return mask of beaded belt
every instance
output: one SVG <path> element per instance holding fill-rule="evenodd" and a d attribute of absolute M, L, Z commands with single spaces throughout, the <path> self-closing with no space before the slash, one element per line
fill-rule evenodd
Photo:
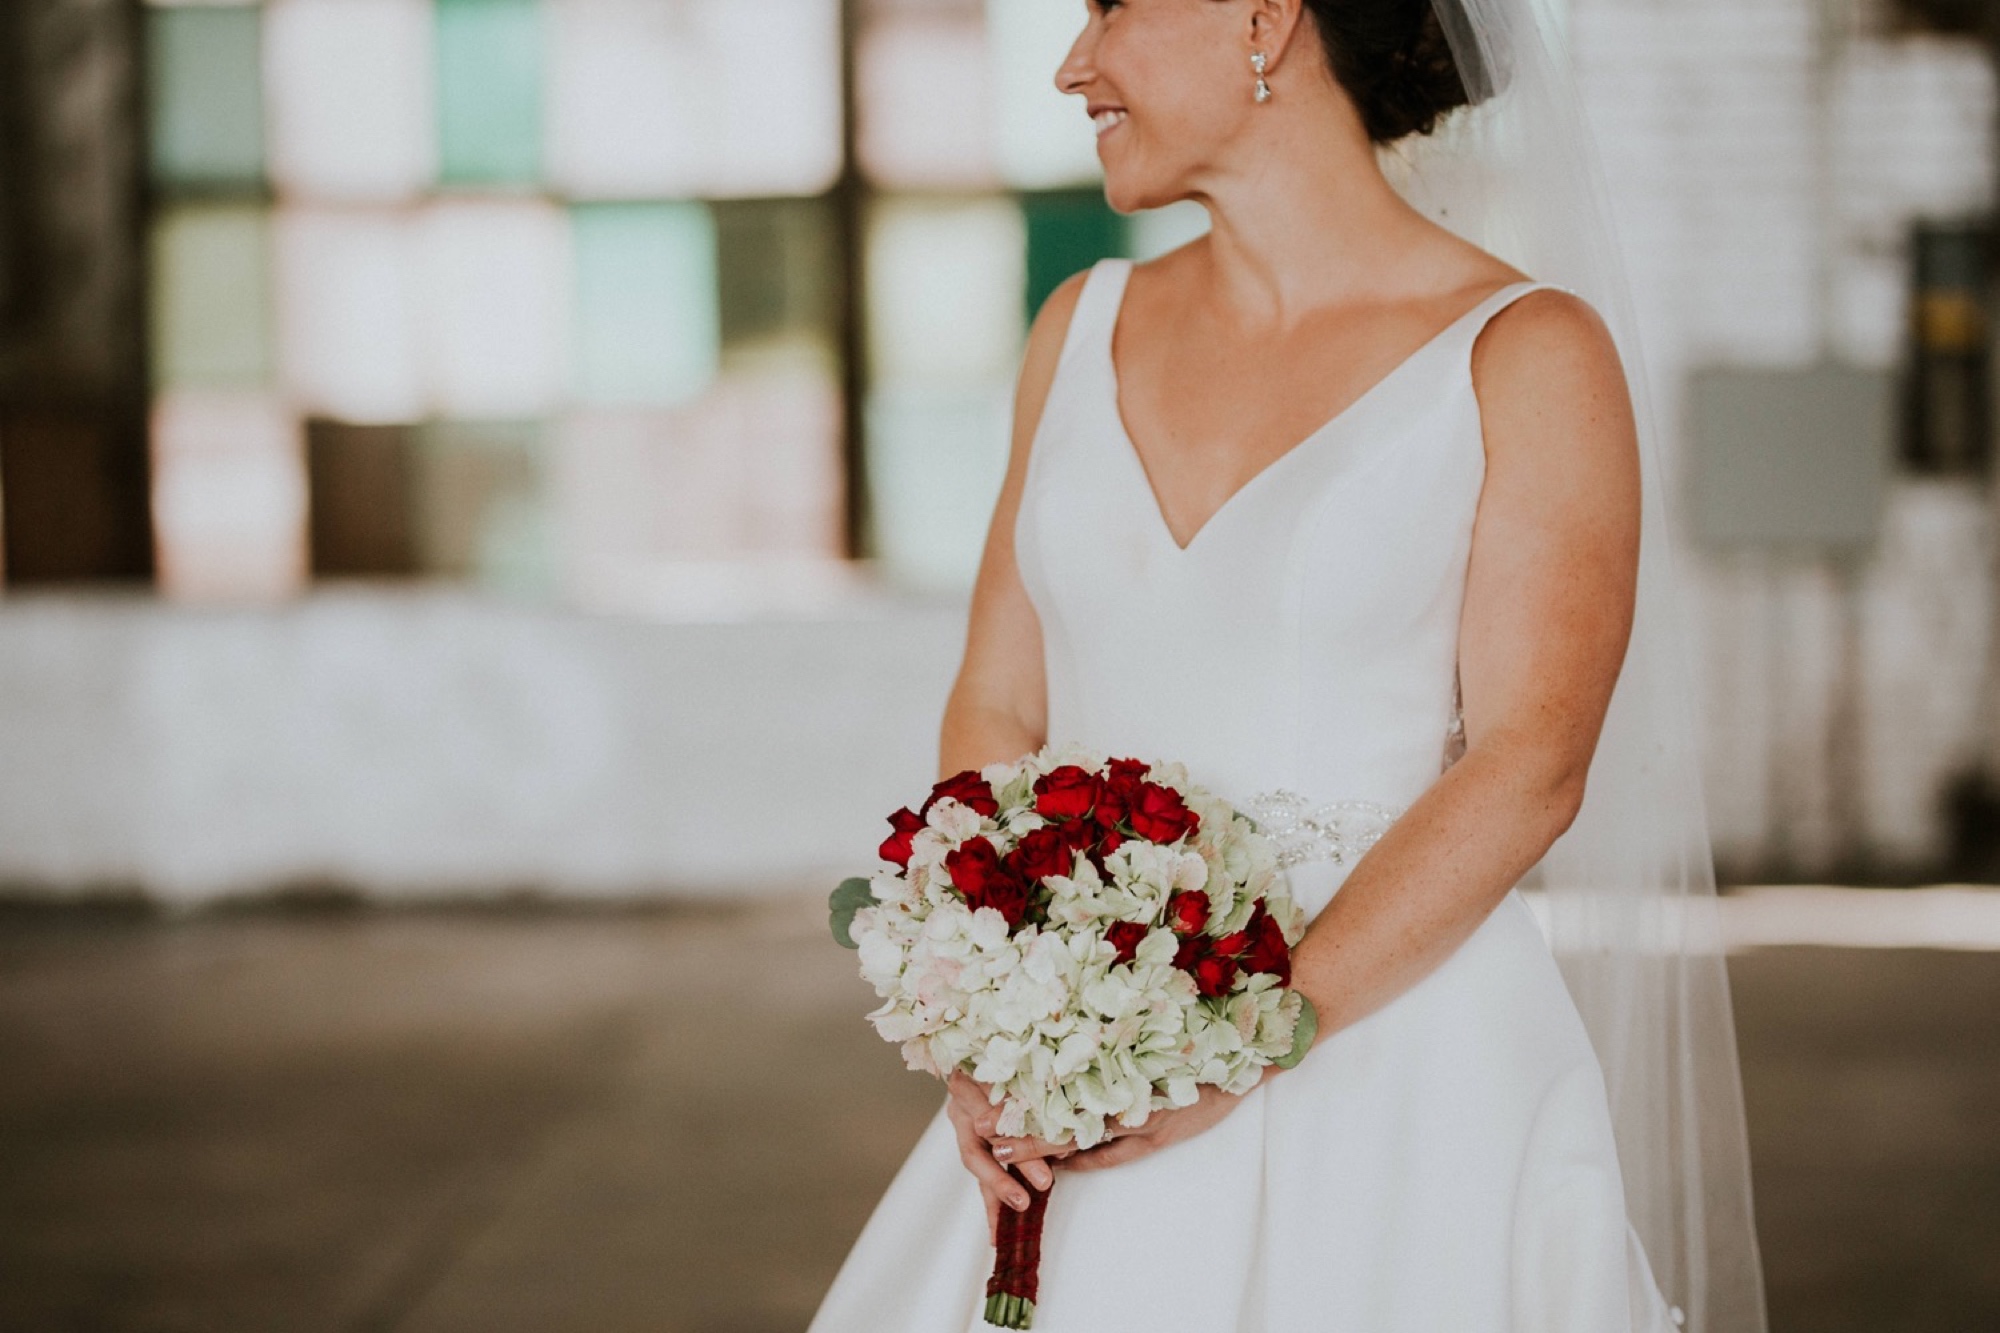
<path fill-rule="evenodd" d="M 1279 866 L 1287 868 L 1318 860 L 1329 860 L 1338 865 L 1360 857 L 1377 842 L 1402 811 L 1373 802 L 1345 801 L 1317 804 L 1296 793 L 1281 789 L 1253 796 L 1239 808 L 1274 842 Z"/>

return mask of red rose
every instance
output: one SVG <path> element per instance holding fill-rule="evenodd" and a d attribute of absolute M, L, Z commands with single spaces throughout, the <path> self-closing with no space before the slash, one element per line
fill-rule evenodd
<path fill-rule="evenodd" d="M 1095 814 L 1096 821 L 1105 829 L 1113 829 L 1128 817 L 1131 804 L 1149 769 L 1144 762 L 1132 759 L 1116 759 L 1109 762 L 1107 776 L 1103 779 Z"/>
<path fill-rule="evenodd" d="M 1106 786 L 1127 794 L 1136 790 L 1150 772 L 1150 766 L 1144 761 L 1132 758 L 1112 759 L 1107 766 Z"/>
<path fill-rule="evenodd" d="M 1027 918 L 1033 899 L 1030 886 L 1017 877 L 1010 876 L 992 883 L 981 901 L 971 904 L 974 908 L 989 907 L 999 912 L 1006 921 L 1010 931 L 1018 928 Z"/>
<path fill-rule="evenodd" d="M 965 770 L 936 784 L 922 808 L 924 814 L 940 799 L 951 798 L 986 817 L 997 816 L 999 805 L 991 787 L 975 770 Z"/>
<path fill-rule="evenodd" d="M 1101 791 L 1102 781 L 1098 776 L 1074 765 L 1064 765 L 1037 780 L 1034 786 L 1037 813 L 1052 821 L 1064 821 L 1082 818 L 1091 812 Z"/>
<path fill-rule="evenodd" d="M 879 855 L 885 860 L 907 869 L 913 850 L 914 835 L 926 825 L 921 816 L 905 807 L 897 811 L 888 818 L 895 832 L 879 846 Z"/>
<path fill-rule="evenodd" d="M 1210 942 L 1206 936 L 1197 934 L 1182 937 L 1178 945 L 1173 965 L 1180 970 L 1192 973 L 1199 959 L 1208 955 Z"/>
<path fill-rule="evenodd" d="M 1210 908 L 1207 893 L 1198 891 L 1183 891 L 1172 896 L 1167 903 L 1167 923 L 1177 935 L 1190 936 L 1199 933 L 1207 924 Z"/>
<path fill-rule="evenodd" d="M 1170 788 L 1152 783 L 1142 783 L 1130 803 L 1129 817 L 1132 828 L 1139 837 L 1158 844 L 1169 844 L 1184 836 L 1194 833 L 1199 827 L 1199 817 L 1187 807 L 1179 793 Z"/>
<path fill-rule="evenodd" d="M 1124 845 L 1124 836 L 1115 829 L 1105 829 L 1100 833 L 1096 833 L 1096 826 L 1081 819 L 1077 822 L 1084 831 L 1084 858 L 1097 868 L 1099 876 L 1109 880 L 1112 874 L 1104 865 L 1104 860 Z"/>
<path fill-rule="evenodd" d="M 1100 831 L 1089 819 L 1073 819 L 1047 826 L 1055 830 L 1065 846 L 1073 853 L 1093 853 L 1097 847 L 1100 839 Z"/>
<path fill-rule="evenodd" d="M 1249 932 L 1245 930 L 1240 930 L 1214 940 L 1214 952 L 1227 957 L 1234 958 L 1242 954 L 1250 939 Z"/>
<path fill-rule="evenodd" d="M 1047 877 L 1068 875 L 1074 868 L 1075 849 L 1058 826 L 1045 826 L 1027 833 L 1005 860 L 1010 868 L 1027 883 L 1036 883 Z"/>
<path fill-rule="evenodd" d="M 944 868 L 953 884 L 968 901 L 984 896 L 996 882 L 1012 877 L 992 842 L 984 837 L 972 837 L 944 857 Z"/>
<path fill-rule="evenodd" d="M 1106 858 L 1123 844 L 1126 837 L 1115 829 L 1098 827 L 1093 821 L 1079 820 L 1063 826 L 1065 833 L 1080 845 L 1084 855 L 1101 875 L 1108 877 L 1110 873 L 1106 866 Z"/>
<path fill-rule="evenodd" d="M 1265 913 L 1261 903 L 1248 929 L 1251 938 L 1248 948 L 1242 958 L 1243 968 L 1254 973 L 1267 973 L 1275 976 L 1280 986 L 1289 986 L 1291 978 L 1290 948 L 1276 919 Z"/>
<path fill-rule="evenodd" d="M 1199 994 L 1206 998 L 1215 998 L 1227 994 L 1237 980 L 1238 966 L 1235 960 L 1215 954 L 1209 954 L 1196 961 L 1193 971 Z"/>
<path fill-rule="evenodd" d="M 1121 921 L 1113 924 L 1107 929 L 1106 938 L 1117 950 L 1117 963 L 1130 963 L 1136 955 L 1137 949 L 1148 933 L 1147 927 L 1136 922 Z"/>
<path fill-rule="evenodd" d="M 1010 926 L 1016 925 L 1025 917 L 1029 899 L 1027 887 L 1015 873 L 1003 863 L 993 844 L 985 837 L 973 837 L 945 856 L 944 868 L 954 885 L 971 908 L 993 907 L 1006 917 Z"/>

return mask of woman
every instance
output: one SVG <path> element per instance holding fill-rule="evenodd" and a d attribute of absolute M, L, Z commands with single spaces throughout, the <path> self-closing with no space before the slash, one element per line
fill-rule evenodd
<path fill-rule="evenodd" d="M 1464 39 L 1487 0 L 1096 0 L 1056 80 L 1095 121 L 1108 201 L 1124 213 L 1194 198 L 1210 213 L 1209 234 L 1147 265 L 1109 260 L 1063 284 L 1033 322 L 1018 388 L 1013 451 L 974 594 L 965 660 L 943 722 L 944 773 L 1014 758 L 1051 740 L 1185 763 L 1194 779 L 1266 819 L 1305 819 L 1291 884 L 1314 921 L 1295 955 L 1294 982 L 1318 1007 L 1321 1037 L 1302 1064 L 1239 1098 L 1215 1091 L 1084 1153 L 999 1136 L 983 1090 L 962 1076 L 870 1223 L 812 1327 L 817 1333 L 974 1327 L 996 1211 L 1053 1182 L 1036 1329 L 1574 1333 L 1669 1329 L 1686 1316 L 1664 1297 L 1629 1207 L 1603 1065 L 1548 942 L 1517 887 L 1576 821 L 1626 655 L 1640 579 L 1643 473 L 1639 431 L 1615 341 L 1591 303 L 1524 274 L 1421 213 L 1382 173 L 1378 148 L 1428 133 L 1520 64 Z M 1761 1328 L 1761 1307 L 1703 1300 L 1700 1327 Z M 1675 1253 L 1676 1286 L 1698 1287 L 1703 1264 Z"/>

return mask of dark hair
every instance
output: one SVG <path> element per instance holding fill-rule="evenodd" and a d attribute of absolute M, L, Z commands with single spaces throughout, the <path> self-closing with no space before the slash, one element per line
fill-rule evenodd
<path fill-rule="evenodd" d="M 1449 112 L 1472 101 L 1432 0 L 1305 0 L 1335 77 L 1357 107 L 1371 141 L 1385 144 L 1413 134 L 1429 134 Z"/>

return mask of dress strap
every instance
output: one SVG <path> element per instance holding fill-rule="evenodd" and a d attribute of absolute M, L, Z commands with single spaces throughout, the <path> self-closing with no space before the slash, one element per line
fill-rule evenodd
<path fill-rule="evenodd" d="M 1084 353 L 1083 349 L 1095 348 L 1107 353 L 1126 284 L 1133 266 L 1133 260 L 1115 257 L 1098 260 L 1088 271 L 1070 320 L 1058 362 L 1061 367 Z"/>
<path fill-rule="evenodd" d="M 1486 326 L 1496 316 L 1522 298 L 1536 291 L 1553 290 L 1576 296 L 1572 290 L 1553 283 L 1530 280 L 1524 280 L 1499 289 L 1462 317 L 1462 326 L 1470 332 L 1471 341 L 1475 342 Z"/>

